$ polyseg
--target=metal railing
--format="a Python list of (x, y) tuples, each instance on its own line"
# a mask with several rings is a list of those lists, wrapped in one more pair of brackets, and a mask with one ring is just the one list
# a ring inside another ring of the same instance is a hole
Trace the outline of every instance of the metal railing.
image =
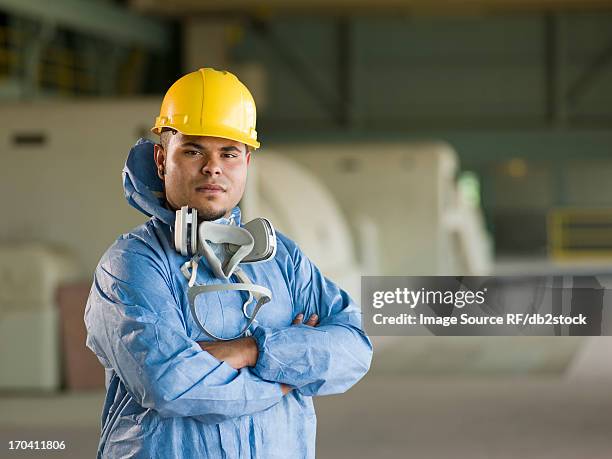
[[(114, 52), (105, 53), (97, 52), (95, 46), (82, 46), (78, 49), (73, 49), (53, 40), (36, 44), (39, 48), (36, 53), (32, 53), (31, 44), (38, 39), (27, 31), (14, 26), (0, 25), (0, 86), (4, 84), (16, 84), (21, 87), (23, 97), (28, 97), (31, 92), (69, 96), (80, 95), (121, 95), (142, 93), (143, 73), (147, 55), (143, 49), (137, 47), (127, 48), (114, 48)], [(31, 64), (32, 55), (38, 56), (33, 68)]]
[(568, 260), (604, 258), (612, 258), (612, 208), (557, 208), (549, 211), (547, 225), (550, 256), (557, 260)]

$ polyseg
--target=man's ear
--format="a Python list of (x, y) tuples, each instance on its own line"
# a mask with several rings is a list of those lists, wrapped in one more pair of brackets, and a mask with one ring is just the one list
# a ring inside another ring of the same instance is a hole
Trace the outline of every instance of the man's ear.
[(246, 153), (246, 158), (247, 166), (249, 165), (251, 157), (251, 153), (250, 149), (247, 148)]
[(154, 157), (156, 165), (158, 177), (163, 181), (165, 178), (165, 171), (166, 153), (163, 147), (159, 144), (154, 144)]

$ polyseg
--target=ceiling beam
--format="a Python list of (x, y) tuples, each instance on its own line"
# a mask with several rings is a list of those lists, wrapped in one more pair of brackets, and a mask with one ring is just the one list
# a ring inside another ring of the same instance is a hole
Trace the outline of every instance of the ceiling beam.
[(139, 45), (151, 50), (162, 51), (169, 49), (170, 43), (170, 31), (168, 25), (159, 20), (144, 17), (136, 13), (108, 2), (73, 0), (0, 0), (0, 9), (6, 13), (79, 31), (87, 35), (98, 36), (114, 43), (119, 43), (127, 45)]
[(378, 0), (374, 1), (370, 0), (225, 0), (221, 2), (214, 0), (130, 0), (131, 5), (137, 10), (181, 16), (202, 13), (244, 13), (248, 14), (269, 13), (334, 15), (339, 14), (383, 14), (396, 13), (432, 15), (455, 15), (517, 12), (566, 11), (577, 10), (612, 9), (612, 0)]

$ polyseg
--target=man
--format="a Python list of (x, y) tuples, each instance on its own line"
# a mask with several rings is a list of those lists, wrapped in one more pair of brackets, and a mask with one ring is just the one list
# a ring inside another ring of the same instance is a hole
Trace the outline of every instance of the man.
[[(106, 252), (99, 263), (85, 313), (88, 347), (96, 354), (106, 370), (107, 395), (102, 415), (102, 431), (97, 457), (112, 458), (291, 458), (314, 457), (316, 420), (311, 396), (345, 392), (369, 370), (372, 346), (360, 326), (360, 310), (347, 294), (330, 281), (303, 255), (296, 244), (278, 232), (276, 257), (263, 263), (240, 265), (252, 283), (267, 287), (272, 293), (272, 301), (263, 307), (252, 327), (241, 337), (228, 341), (214, 341), (201, 331), (190, 311), (188, 295), (189, 283), (181, 268), (190, 260), (174, 248), (174, 212), (184, 206), (197, 209), (201, 219), (227, 225), (240, 225), (240, 209), (236, 207), (244, 191), (252, 149), (259, 147), (255, 125), (255, 105), (247, 88), (229, 73), (204, 68), (180, 78), (166, 94), (153, 131), (161, 136), (158, 146), (141, 139), (130, 152), (124, 171), (124, 187), (128, 203), (153, 218), (120, 238)], [(241, 313), (245, 295), (235, 290), (206, 295), (199, 304), (201, 319), (224, 337), (234, 336), (244, 328), (246, 320)], [(199, 285), (219, 283), (204, 258), (196, 266), (195, 279)]]

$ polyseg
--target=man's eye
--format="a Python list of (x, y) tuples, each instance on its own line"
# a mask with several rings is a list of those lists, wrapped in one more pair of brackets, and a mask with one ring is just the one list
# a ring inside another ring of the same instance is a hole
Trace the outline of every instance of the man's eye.
[(235, 158), (239, 155), (232, 153), (226, 153), (222, 155), (224, 156), (222, 157), (229, 158)]
[(195, 150), (190, 150), (192, 151), (186, 151), (186, 154), (189, 156), (195, 156), (200, 154), (200, 152)]

